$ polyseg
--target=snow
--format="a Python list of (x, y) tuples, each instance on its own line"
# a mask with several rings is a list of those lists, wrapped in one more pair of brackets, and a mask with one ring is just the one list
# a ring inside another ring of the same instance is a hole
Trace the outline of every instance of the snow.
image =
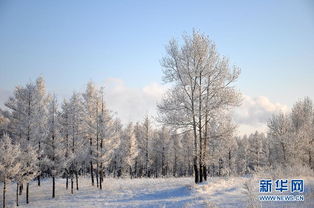
[[(264, 207), (271, 208), (284, 207), (289, 208), (287, 207), (295, 208), (293, 207), (304, 208), (310, 208), (314, 207), (314, 177), (298, 177), (304, 179), (305, 187), (305, 191), (303, 194), (305, 199), (304, 202), (259, 202), (258, 198), (259, 194), (259, 188), (258, 183), (259, 178), (255, 177), (254, 178), (246, 177), (215, 177), (208, 180), (209, 181), (199, 185), (194, 185), (195, 190), (201, 195), (200, 197), (206, 198), (210, 200), (211, 206), (216, 207), (228, 208), (235, 207)], [(248, 182), (255, 187), (253, 187), (254, 192), (249, 194), (254, 197), (255, 201), (254, 206), (248, 206), (249, 195), (245, 193), (248, 191), (244, 189), (244, 184)], [(270, 193), (273, 194), (278, 194), (276, 193)]]
[[(56, 199), (51, 199), (51, 191), (52, 187), (51, 183), (51, 179), (44, 180), (41, 187), (37, 186), (35, 180), (30, 186), (30, 205), (25, 205), (25, 191), (20, 199), (20, 207), (52, 208), (55, 207), (73, 208), (98, 207), (186, 207), (192, 206), (195, 207), (205, 207), (205, 202), (199, 198), (198, 194), (193, 192), (190, 188), (193, 183), (193, 178), (178, 178), (156, 179), (149, 179), (145, 178), (137, 179), (121, 179), (105, 178), (104, 180), (103, 191), (91, 186), (90, 178), (80, 178), (80, 191), (75, 190), (73, 195), (70, 194), (70, 190), (65, 190), (65, 179), (56, 179)], [(10, 205), (14, 204), (15, 196), (15, 184), (12, 184), (8, 191), (7, 197), (7, 201)], [(2, 190), (2, 185), (1, 183), (0, 188)]]
[(208, 182), (204, 183), (200, 185), (196, 185), (194, 186), (197, 192), (209, 199), (211, 203), (217, 206), (222, 207), (245, 207), (246, 199), (245, 200), (245, 195), (243, 193), (244, 189), (243, 188), (243, 184), (246, 182), (247, 178), (237, 177), (227, 178), (223, 178), (215, 177), (213, 178), (209, 178)]
[[(91, 186), (90, 177), (80, 178), (80, 190), (75, 190), (73, 195), (70, 194), (70, 190), (65, 190), (65, 179), (56, 179), (56, 199), (51, 199), (51, 179), (47, 179), (43, 180), (41, 188), (37, 186), (35, 181), (30, 184), (30, 204), (25, 205), (25, 191), (20, 198), (20, 207), (53, 208), (57, 207), (78, 208), (94, 207), (98, 208), (103, 207), (198, 207), (219, 207), (223, 208), (234, 207), (247, 207), (248, 196), (245, 194), (244, 183), (251, 179), (248, 177), (233, 177), (227, 178), (219, 177), (209, 178), (208, 182), (195, 185), (192, 178), (170, 178), (148, 179), (149, 178), (134, 179), (124, 178), (126, 179), (104, 178), (104, 188), (101, 190)], [(264, 202), (257, 207), (267, 207), (314, 207), (314, 178), (305, 178), (305, 202)], [(8, 207), (14, 206), (15, 194), (15, 184), (11, 184), (8, 189), (7, 200)], [(0, 184), (0, 189), (2, 189), (2, 184)]]

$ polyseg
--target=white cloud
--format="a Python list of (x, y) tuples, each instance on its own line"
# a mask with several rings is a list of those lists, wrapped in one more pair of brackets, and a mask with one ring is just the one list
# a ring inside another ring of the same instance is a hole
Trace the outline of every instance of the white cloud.
[[(157, 83), (152, 83), (141, 88), (131, 88), (125, 85), (125, 84), (121, 79), (111, 78), (105, 81), (105, 96), (107, 105), (112, 111), (117, 112), (117, 116), (125, 123), (132, 121), (142, 121), (145, 115), (150, 115), (155, 116), (157, 111), (156, 105), (161, 100), (163, 93), (165, 93), (168, 88)], [(289, 110), (288, 106), (278, 103), (273, 102), (264, 96), (252, 97), (244, 95), (242, 105), (233, 111), (233, 116), (234, 120), (238, 125), (238, 134), (242, 135), (252, 133), (256, 131), (265, 132), (267, 131), (266, 123), (273, 113), (280, 112), (286, 112)]]
[(125, 85), (125, 84), (122, 80), (114, 78), (110, 78), (105, 81), (105, 99), (109, 109), (117, 113), (117, 117), (121, 119), (124, 124), (131, 121), (140, 121), (147, 115), (155, 116), (157, 111), (156, 107), (158, 102), (161, 100), (163, 94), (166, 90), (166, 87), (161, 85), (157, 83), (152, 83), (142, 88), (131, 88)]
[[(105, 100), (110, 110), (117, 113), (117, 117), (121, 119), (123, 123), (142, 121), (146, 114), (147, 115), (156, 116), (157, 110), (157, 103), (161, 101), (162, 95), (166, 92), (167, 88), (166, 86), (156, 83), (151, 83), (141, 88), (133, 88), (126, 85), (123, 80), (115, 78), (110, 78), (105, 80)], [(286, 112), (289, 110), (288, 106), (270, 101), (267, 97), (263, 96), (253, 97), (243, 95), (244, 98), (241, 106), (233, 110), (233, 116), (234, 120), (238, 125), (238, 134), (242, 135), (255, 132), (256, 130), (264, 132), (267, 130), (266, 123), (273, 113), (281, 111)], [(7, 90), (0, 89), (0, 107), (4, 107), (4, 103), (12, 93)]]
[(256, 130), (265, 132), (267, 130), (266, 125), (267, 121), (272, 115), (272, 114), (280, 112), (280, 111), (285, 113), (289, 110), (288, 106), (279, 103), (275, 103), (269, 100), (267, 97), (263, 96), (253, 97), (247, 96), (243, 96), (244, 98), (241, 106), (235, 109), (233, 114), (235, 122), (240, 126), (238, 130), (240, 134), (246, 134), (251, 133), (256, 131)]

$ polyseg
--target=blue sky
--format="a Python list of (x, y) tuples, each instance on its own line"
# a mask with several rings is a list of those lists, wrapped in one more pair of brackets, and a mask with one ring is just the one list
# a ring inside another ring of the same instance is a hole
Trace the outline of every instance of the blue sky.
[(161, 84), (161, 69), (159, 61), (165, 53), (164, 47), (171, 38), (179, 38), (185, 32), (190, 33), (194, 28), (206, 34), (215, 42), (220, 53), (230, 58), (231, 63), (237, 65), (243, 70), (237, 85), (242, 93), (253, 98), (260, 96), (266, 97), (274, 103), (278, 103), (291, 107), (294, 102), (305, 96), (314, 97), (314, 2), (310, 0), (254, 1), (149, 1), (81, 1), (42, 0), (34, 1), (0, 0), (0, 93), (12, 91), (17, 84), (24, 84), (40, 75), (45, 76), (48, 90), (64, 95), (69, 94), (74, 90), (82, 90), (87, 81), (93, 80), (97, 83), (102, 83), (109, 78), (115, 78), (123, 81), (126, 88), (140, 89), (155, 83)]

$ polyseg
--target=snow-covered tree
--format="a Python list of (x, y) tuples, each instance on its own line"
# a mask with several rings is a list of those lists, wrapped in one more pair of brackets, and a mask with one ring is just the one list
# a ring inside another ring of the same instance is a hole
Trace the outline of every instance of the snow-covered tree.
[(149, 167), (150, 161), (149, 162), (150, 152), (150, 145), (153, 133), (152, 127), (151, 126), (151, 122), (148, 116), (146, 116), (143, 123), (140, 127), (141, 128), (136, 130), (139, 150), (140, 157), (142, 158), (142, 162), (143, 166), (144, 174), (146, 177), (150, 177)]
[(314, 128), (314, 112), (312, 100), (307, 97), (297, 102), (293, 107), (291, 114), (292, 130), (294, 133), (294, 140), (293, 142), (295, 147), (294, 152), (293, 158), (298, 158), (298, 161), (296, 161), (313, 168), (314, 147), (313, 142), (314, 144), (314, 134), (313, 136)]
[[(267, 125), (268, 125), (269, 131), (268, 133), (271, 138), (271, 154), (272, 156), (271, 161), (276, 162), (285, 166), (288, 164), (288, 159), (293, 155), (291, 155), (293, 150), (290, 148), (293, 148), (292, 144), (292, 140), (291, 123), (289, 116), (282, 113), (280, 113), (272, 116)], [(276, 164), (271, 164), (274, 165)]]
[[(48, 108), (48, 104), (50, 101), (50, 99), (46, 92), (45, 82), (43, 78), (44, 77), (38, 77), (36, 81), (35, 96), (34, 116), (34, 120), (31, 121), (35, 123), (34, 124), (35, 130), (34, 139), (38, 146), (37, 149), (39, 164), (40, 169), (43, 173), (44, 167), (44, 155), (43, 157), (44, 151), (44, 146), (43, 141), (47, 136), (48, 131), (47, 130), (47, 124)], [(38, 178), (38, 186), (40, 186), (40, 175), (39, 173), (37, 180)]]
[(84, 114), (83, 110), (84, 110), (80, 94), (76, 93), (73, 93), (70, 99), (68, 111), (69, 115), (69, 144), (70, 148), (69, 157), (69, 172), (71, 179), (71, 192), (73, 195), (73, 188), (74, 184), (73, 181), (74, 175), (76, 180), (76, 189), (79, 190), (79, 180), (78, 182), (79, 172), (82, 167), (82, 165), (87, 158), (88, 149), (87, 146), (87, 142), (84, 137)]
[[(114, 178), (115, 176), (120, 177), (122, 174), (122, 162), (124, 155), (122, 155), (120, 151), (121, 145), (122, 144), (121, 139), (123, 131), (123, 127), (121, 122), (120, 120), (116, 118), (117, 119), (113, 119), (112, 126), (112, 136), (103, 141), (109, 144), (106, 147), (105, 143), (103, 146), (107, 149), (104, 149), (104, 155), (103, 155), (107, 162), (105, 163), (110, 163), (109, 166), (110, 172), (113, 173)], [(108, 151), (106, 154), (106, 150)], [(114, 147), (111, 149), (109, 148)]]
[(18, 174), (16, 175), (14, 180), (17, 184), (16, 189), (16, 203), (18, 207), (18, 195), (19, 187), (21, 188), (22, 184), (26, 183), (26, 203), (29, 203), (29, 182), (35, 178), (39, 173), (40, 175), (40, 170), (38, 164), (38, 155), (36, 150), (30, 145), (25, 146), (21, 151), (20, 157), (18, 158), (21, 164)]
[(194, 166), (195, 182), (197, 183), (206, 178), (206, 173), (204, 161), (206, 161), (206, 154), (204, 154), (209, 133), (207, 128), (213, 112), (227, 110), (231, 107), (239, 103), (239, 94), (232, 85), (237, 79), (239, 75), (239, 69), (235, 67), (230, 67), (227, 58), (220, 58), (216, 51), (215, 46), (205, 35), (194, 31), (191, 37), (187, 35), (183, 37), (183, 45), (180, 47), (176, 40), (170, 41), (167, 47), (167, 56), (163, 58), (162, 62), (164, 77), (164, 81), (173, 83), (175, 85), (168, 92), (159, 106), (159, 120), (166, 125), (171, 125), (184, 131), (189, 130), (193, 131), (194, 145)]
[(102, 185), (104, 172), (105, 167), (110, 163), (113, 157), (114, 153), (117, 149), (120, 144), (119, 138), (121, 135), (121, 124), (119, 120), (113, 120), (110, 111), (106, 107), (103, 97), (103, 90), (98, 91), (101, 96), (99, 102), (100, 108), (97, 112), (97, 118), (96, 141), (96, 149), (94, 157), (97, 166), (96, 170), (97, 178), (97, 184), (99, 184), (99, 188), (102, 189)]
[(121, 147), (123, 144), (123, 149), (121, 153), (123, 154), (124, 160), (125, 163), (124, 163), (126, 171), (127, 172), (129, 173), (131, 177), (134, 175), (134, 169), (136, 158), (137, 157), (139, 152), (138, 148), (137, 141), (134, 131), (134, 128), (132, 123), (130, 123), (124, 130), (122, 135), (121, 142)]
[(61, 110), (58, 115), (59, 127), (60, 135), (62, 138), (62, 145), (64, 149), (64, 161), (66, 161), (64, 168), (64, 172), (66, 179), (66, 189), (68, 189), (68, 183), (70, 172), (70, 162), (69, 164), (70, 156), (70, 151), (71, 153), (70, 144), (70, 105), (68, 101), (66, 100), (64, 100), (61, 106)]
[(9, 112), (5, 111), (4, 112), (1, 108), (0, 110), (0, 137), (1, 137), (8, 131), (8, 127), (10, 122), (9, 118), (10, 116)]
[[(183, 161), (185, 161), (183, 165), (185, 166), (184, 171), (185, 169), (185, 176), (189, 176), (193, 174), (193, 137), (191, 134), (191, 132), (185, 132), (182, 137), (182, 141), (181, 139), (182, 145), (182, 151), (181, 149), (183, 156)], [(166, 136), (165, 138), (167, 138)]]
[(238, 147), (236, 151), (236, 162), (237, 160), (236, 167), (236, 172), (241, 176), (249, 173), (248, 166), (248, 148), (249, 142), (248, 144), (248, 139), (247, 135), (242, 136), (244, 137), (238, 137), (236, 138), (237, 146)]
[(153, 146), (151, 154), (153, 158), (153, 164), (156, 178), (160, 173), (162, 176), (166, 176), (170, 168), (169, 166), (171, 161), (169, 161), (170, 159), (169, 154), (171, 150), (170, 147), (170, 131), (167, 127), (163, 126), (162, 128), (157, 131), (156, 130), (155, 136), (153, 136), (152, 146)]
[[(42, 141), (46, 137), (47, 133), (46, 129), (47, 121), (47, 105), (49, 100), (46, 94), (45, 86), (43, 78), (39, 77), (35, 83), (29, 83), (24, 87), (16, 87), (13, 98), (11, 96), (5, 105), (11, 110), (9, 130), (12, 134), (14, 140), (18, 140), (22, 147), (29, 145), (33, 146), (36, 150), (40, 161), (44, 158), (42, 156), (43, 152)], [(40, 185), (40, 178), (38, 175), (38, 185)], [(40, 166), (43, 163), (39, 163)]]
[(57, 112), (58, 107), (57, 100), (54, 94), (49, 104), (48, 111), (48, 132), (47, 137), (44, 141), (44, 155), (47, 161), (46, 166), (46, 171), (52, 178), (52, 198), (55, 198), (55, 177), (56, 177), (63, 173), (66, 166), (67, 158), (63, 156), (65, 156), (65, 148), (63, 145), (63, 140), (60, 134), (60, 124), (58, 118), (58, 110)]
[(248, 160), (248, 166), (251, 171), (257, 171), (267, 164), (267, 155), (268, 157), (267, 150), (267, 146), (265, 145), (266, 139), (264, 134), (263, 133), (259, 133), (256, 131), (255, 133), (250, 135), (248, 138), (249, 142), (248, 151), (248, 156), (247, 154)]
[[(94, 185), (94, 164), (93, 158), (94, 160), (95, 152), (94, 152), (98, 147), (99, 149), (99, 138), (96, 137), (99, 135), (98, 122), (98, 116), (100, 112), (100, 98), (99, 93), (94, 83), (90, 81), (87, 85), (85, 92), (82, 95), (83, 99), (84, 111), (84, 129), (86, 140), (90, 141), (89, 142), (89, 152), (90, 168), (90, 172), (92, 185)], [(97, 188), (98, 186), (98, 170), (96, 170), (96, 176)], [(99, 168), (99, 164), (96, 164), (96, 169)], [(98, 139), (98, 143), (97, 144), (97, 139)]]
[(10, 137), (6, 134), (1, 138), (0, 143), (0, 181), (3, 182), (3, 208), (5, 208), (6, 198), (5, 199), (6, 193), (6, 187), (8, 182), (14, 180), (14, 179), (17, 175), (19, 172), (21, 165), (20, 156), (21, 152), (19, 144), (12, 144), (12, 141)]

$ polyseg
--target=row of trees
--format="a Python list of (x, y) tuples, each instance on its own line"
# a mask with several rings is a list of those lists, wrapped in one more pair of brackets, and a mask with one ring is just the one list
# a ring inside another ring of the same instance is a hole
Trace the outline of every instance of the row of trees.
[(72, 193), (79, 188), (79, 176), (89, 175), (93, 186), (102, 189), (104, 176), (120, 177), (124, 176), (137, 177), (194, 176), (197, 183), (207, 180), (207, 176), (242, 175), (257, 171), (264, 167), (274, 166), (278, 164), (291, 165), (300, 163), (313, 168), (313, 154), (314, 112), (311, 99), (307, 98), (295, 104), (291, 113), (286, 115), (282, 113), (274, 115), (268, 123), (269, 130), (267, 134), (257, 133), (239, 138), (234, 136), (236, 127), (231, 118), (230, 109), (240, 104), (241, 96), (233, 85), (240, 73), (238, 68), (230, 66), (227, 59), (216, 52), (215, 46), (205, 35), (194, 31), (191, 36), (183, 36), (182, 46), (175, 40), (170, 41), (167, 47), (167, 54), (162, 61), (165, 82), (171, 83), (171, 87), (158, 106), (158, 121), (164, 125), (158, 128), (148, 116), (140, 123), (122, 125), (119, 119), (114, 117), (105, 104), (103, 89), (95, 86), (92, 82), (88, 83), (83, 93), (73, 93), (71, 97), (59, 103), (55, 95), (51, 95), (46, 92), (44, 79), (40, 77), (33, 83), (16, 87), (14, 94), (5, 104), (7, 110), (0, 110), (0, 161), (0, 176), (4, 186), (4, 205), (6, 185), (8, 181), (16, 181), (16, 202), (18, 206), (18, 195), (22, 194), (23, 188), (26, 184), (26, 202), (28, 204), (29, 182), (35, 178), (40, 187), (41, 177), (50, 177), (52, 181), (52, 197), (55, 197), (55, 177), (65, 177), (65, 187)]
[[(256, 132), (250, 135), (245, 135), (242, 137), (232, 137), (225, 142), (223, 138), (218, 141), (219, 145), (215, 148), (217, 152), (211, 155), (215, 156), (210, 159), (208, 164), (209, 168), (209, 172), (212, 176), (229, 175), (243, 175), (253, 173), (264, 169), (265, 168), (280, 168), (284, 170), (288, 167), (298, 167), (302, 166), (314, 170), (314, 164), (313, 160), (314, 154), (314, 108), (312, 100), (307, 97), (294, 104), (290, 113), (285, 114), (281, 112), (274, 114), (269, 120), (267, 124), (268, 128), (267, 133), (260, 133)], [(212, 143), (214, 143), (215, 139), (211, 139)]]
[[(16, 158), (19, 169), (18, 175), (10, 174), (1, 171), (1, 181), (14, 180), (19, 188), (21, 195), (23, 188), (23, 183), (26, 183), (26, 204), (28, 201), (29, 181), (37, 175), (38, 186), (40, 186), (41, 177), (51, 176), (52, 180), (52, 197), (55, 197), (55, 177), (60, 176), (66, 177), (66, 188), (68, 189), (70, 179), (71, 184), (71, 193), (73, 193), (74, 187), (74, 177), (76, 180), (76, 189), (79, 190), (79, 177), (85, 166), (88, 160), (90, 164), (89, 172), (90, 170), (93, 186), (95, 173), (98, 187), (102, 185), (103, 167), (107, 165), (110, 161), (111, 156), (119, 143), (116, 142), (117, 133), (120, 129), (114, 127), (120, 125), (118, 120), (113, 120), (103, 101), (102, 90), (97, 88), (90, 82), (87, 86), (86, 92), (81, 94), (74, 92), (69, 100), (65, 100), (59, 108), (56, 96), (47, 94), (43, 78), (39, 77), (35, 83), (30, 83), (23, 87), (22, 86), (16, 87), (14, 94), (5, 104), (9, 111), (1, 111), (1, 133), (5, 135), (3, 140), (10, 138), (12, 144), (16, 146), (29, 157), (24, 156)], [(30, 169), (28, 173), (23, 173), (22, 169), (26, 166)], [(36, 158), (29, 159), (35, 151)], [(7, 156), (15, 154), (5, 152)], [(17, 206), (18, 204), (18, 193), (17, 195)]]
[[(26, 194), (28, 194), (28, 182), (38, 175), (52, 178), (53, 189), (52, 196), (55, 197), (55, 177), (62, 176), (71, 180), (71, 193), (73, 193), (73, 179), (76, 178), (76, 189), (78, 189), (78, 176), (89, 173), (95, 175), (96, 185), (101, 189), (104, 175), (116, 177), (152, 177), (175, 176), (193, 176), (194, 154), (193, 132), (179, 132), (164, 126), (158, 129), (154, 128), (148, 116), (142, 123), (128, 124), (124, 129), (117, 119), (112, 124), (110, 131), (108, 126), (107, 132), (113, 132), (110, 138), (106, 138), (105, 143), (99, 135), (99, 148), (97, 152), (97, 137), (93, 152), (94, 156), (90, 160), (91, 156), (90, 138), (82, 135), (75, 133), (73, 124), (60, 125), (70, 117), (64, 117), (62, 109), (56, 110), (56, 98), (50, 100), (48, 115), (56, 115), (47, 120), (48, 128), (47, 137), (42, 143), (44, 157), (40, 160), (35, 148), (29, 145), (24, 148), (22, 142), (18, 140), (13, 140), (5, 133), (0, 142), (0, 167), (1, 179), (4, 183), (3, 201), (5, 201), (5, 193), (7, 181), (16, 181), (16, 199), (18, 204), (18, 194), (23, 183), (27, 183)], [(314, 151), (313, 145), (314, 117), (314, 111), (312, 102), (308, 97), (295, 104), (289, 114), (277, 113), (268, 121), (268, 134), (256, 132), (248, 136), (238, 137), (224, 134), (220, 137), (216, 136), (211, 136), (208, 145), (207, 159), (204, 163), (208, 175), (213, 176), (247, 175), (268, 167), (293, 167), (300, 164), (314, 169), (313, 157)], [(2, 131), (10, 126), (8, 118), (1, 117)], [(103, 151), (105, 145), (115, 149)], [(90, 161), (93, 164), (92, 173), (90, 171)], [(60, 133), (66, 130), (64, 136)], [(68, 189), (68, 180), (65, 185)], [(111, 146), (112, 142), (117, 144)]]
[[(52, 197), (55, 197), (55, 178), (60, 176), (66, 178), (65, 188), (70, 189), (71, 193), (79, 189), (79, 177), (85, 173), (91, 176), (91, 184), (103, 189), (103, 177), (107, 175), (117, 177), (125, 176), (140, 177), (179, 176), (193, 174), (192, 165), (193, 150), (190, 134), (179, 134), (176, 130), (165, 127), (157, 129), (150, 118), (146, 117), (142, 123), (130, 123), (124, 127), (117, 118), (113, 118), (112, 114), (106, 107), (103, 97), (103, 91), (92, 83), (88, 83), (84, 93), (74, 93), (68, 100), (64, 100), (60, 105), (54, 95), (50, 95), (46, 92), (44, 79), (40, 77), (33, 83), (16, 87), (14, 94), (5, 104), (8, 110), (0, 110), (0, 128), (2, 147), (0, 173), (1, 180), (5, 185), (9, 181), (15, 181), (17, 186), (16, 202), (18, 206), (18, 198), (26, 184), (26, 203), (29, 202), (29, 182), (36, 177), (37, 185), (40, 186), (42, 177), (50, 177), (52, 181)], [(4, 200), (6, 187), (4, 185)]]
[(314, 110), (313, 103), (311, 99), (307, 97), (302, 100), (298, 101), (293, 107), (289, 114), (280, 113), (273, 116), (270, 120), (268, 124), (269, 129), (270, 145), (270, 152), (272, 156), (271, 161), (270, 159), (272, 165), (282, 164), (285, 166), (293, 166), (296, 164), (301, 164), (310, 168), (314, 169), (313, 156), (314, 158)]
[[(102, 89), (98, 89), (90, 82), (84, 93), (74, 93), (69, 100), (65, 100), (59, 105), (55, 96), (47, 94), (43, 78), (38, 78), (36, 82), (17, 87), (13, 95), (5, 104), (8, 110), (1, 113), (5, 119), (3, 131), (12, 138), (12, 143), (20, 145), (22, 151), (28, 148), (36, 152), (37, 158), (31, 166), (36, 168), (38, 186), (40, 186), (41, 177), (51, 176), (53, 183), (52, 197), (55, 197), (55, 177), (62, 175), (66, 178), (66, 189), (71, 183), (71, 193), (73, 193), (75, 180), (77, 189), (79, 189), (79, 176), (88, 171), (91, 177), (91, 183), (101, 189), (104, 175), (109, 174), (120, 176), (127, 172), (133, 177), (168, 175), (170, 171), (174, 175), (192, 174), (192, 165), (196, 183), (206, 180), (208, 172), (206, 162), (215, 154), (209, 148), (218, 144), (215, 140), (231, 138), (235, 128), (231, 121), (228, 111), (230, 107), (238, 105), (240, 100), (240, 95), (232, 85), (239, 75), (239, 69), (235, 67), (230, 67), (227, 59), (219, 56), (215, 49), (215, 45), (205, 35), (194, 31), (192, 36), (184, 36), (184, 43), (181, 48), (176, 41), (170, 41), (167, 49), (168, 55), (163, 58), (164, 78), (165, 82), (172, 82), (174, 87), (169, 91), (158, 107), (160, 122), (171, 128), (164, 127), (159, 130), (154, 130), (148, 118), (141, 124), (129, 125), (124, 129), (117, 118), (113, 118), (104, 101)], [(29, 184), (28, 180), (26, 186), (28, 195)], [(189, 162), (183, 162), (182, 155)], [(170, 154), (173, 159), (169, 164)], [(19, 183), (22, 191), (23, 183)]]

